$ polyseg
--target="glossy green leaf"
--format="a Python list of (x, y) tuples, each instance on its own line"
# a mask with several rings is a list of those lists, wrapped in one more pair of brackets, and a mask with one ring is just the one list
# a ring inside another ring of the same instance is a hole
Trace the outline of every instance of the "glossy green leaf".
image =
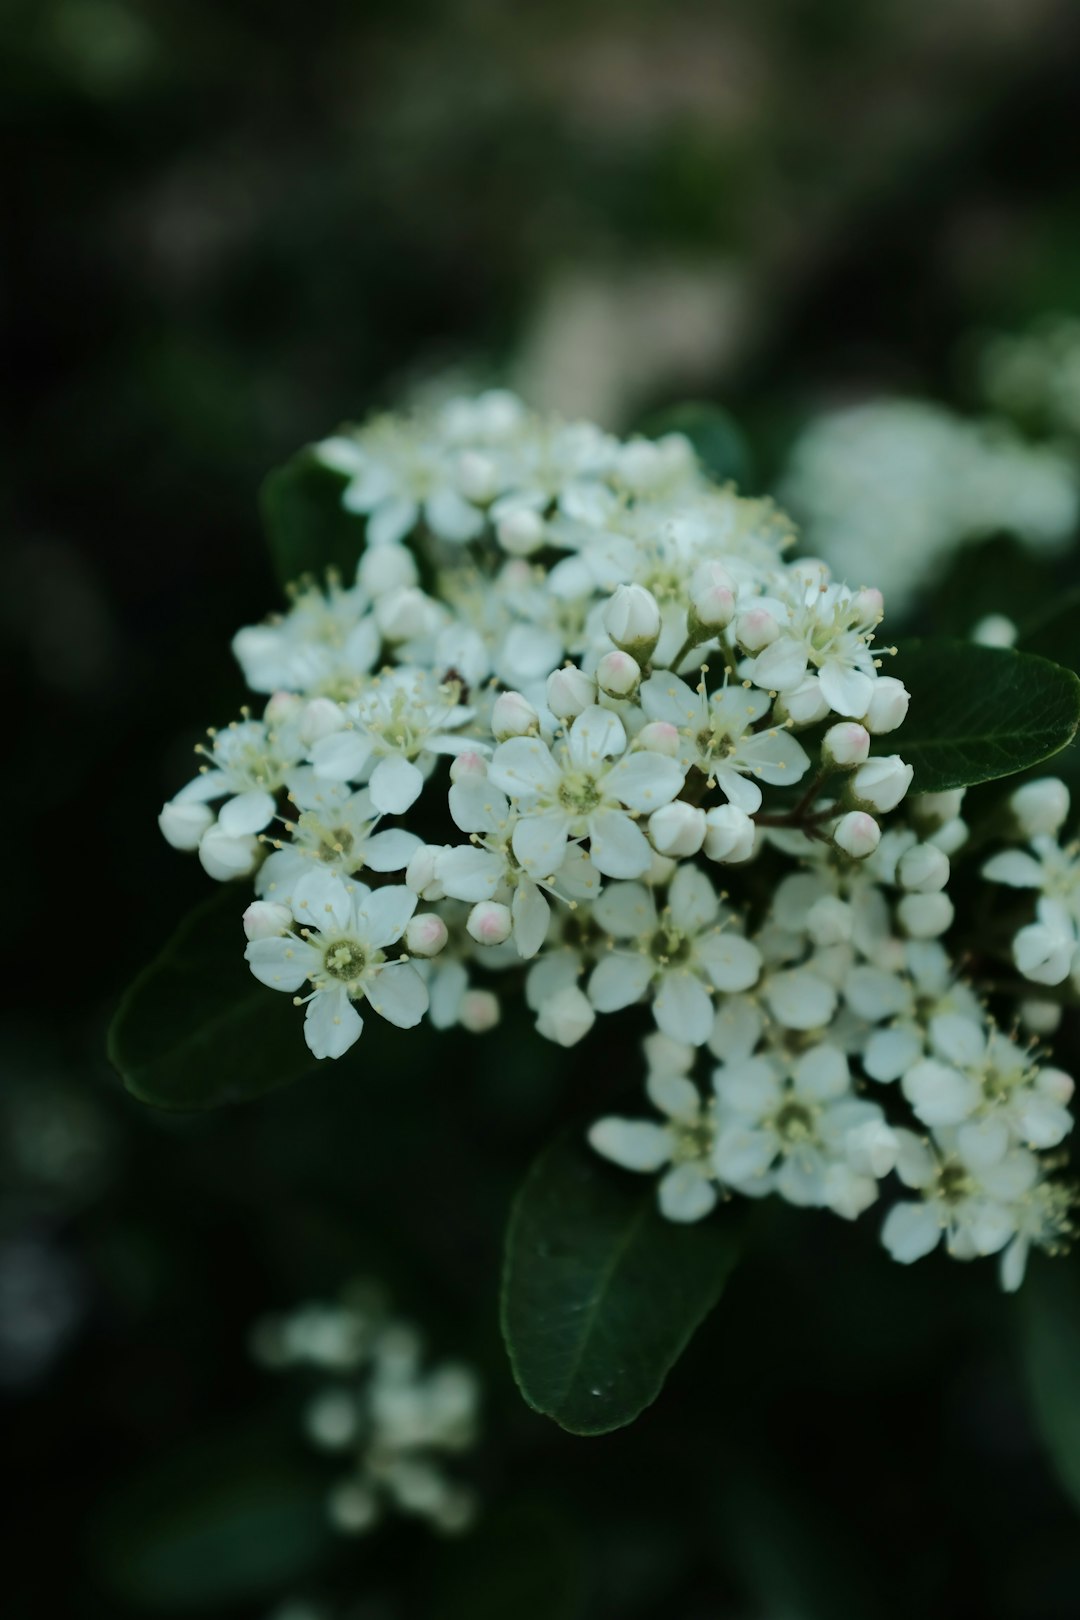
[(260, 492), (260, 508), (275, 570), (281, 585), (286, 585), (309, 573), (321, 578), (326, 569), (334, 568), (347, 583), (352, 581), (363, 545), (365, 529), (363, 519), (344, 510), (340, 499), (349, 479), (343, 474), (323, 465), (308, 447), (266, 477)]
[(1080, 1266), (1075, 1255), (1050, 1263), (1035, 1259), (1021, 1293), (1024, 1364), (1033, 1413), (1049, 1458), (1064, 1488), (1080, 1513)]
[(629, 1175), (606, 1164), (586, 1147), (579, 1130), (554, 1142), (534, 1163), (516, 1199), (506, 1237), (502, 1300), (502, 1329), (516, 1380), (527, 1403), (573, 1433), (602, 1434), (632, 1422), (658, 1395), (667, 1375), (703, 1319), (718, 1301), (740, 1248), (727, 1210), (691, 1226), (669, 1222), (658, 1213), (654, 1178)]
[(640, 429), (646, 436), (656, 439), (670, 433), (680, 433), (689, 439), (706, 472), (718, 483), (730, 481), (744, 488), (752, 475), (749, 450), (742, 433), (733, 418), (719, 406), (703, 402), (687, 402), (649, 415)]
[(1080, 681), (1073, 672), (1038, 656), (947, 639), (914, 639), (900, 643), (897, 657), (886, 661), (885, 672), (903, 679), (911, 694), (910, 712), (901, 729), (880, 739), (875, 752), (898, 753), (915, 768), (912, 792), (932, 792), (967, 786), (1015, 774), (1051, 758), (1072, 740), (1080, 720)]
[(243, 886), (227, 885), (188, 915), (158, 957), (144, 969), (125, 993), (108, 1033), (108, 1054), (130, 1092), (142, 1101), (168, 1109), (199, 1110), (253, 1098), (299, 1077), (314, 1064), (303, 1038), (303, 1018), (289, 996), (272, 991), (254, 979), (245, 961), (241, 917), (250, 892)]

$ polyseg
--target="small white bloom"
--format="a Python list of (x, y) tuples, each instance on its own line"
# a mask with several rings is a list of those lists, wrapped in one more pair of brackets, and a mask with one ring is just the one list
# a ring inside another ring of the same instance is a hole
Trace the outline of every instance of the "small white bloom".
[(603, 620), (606, 631), (617, 647), (643, 664), (651, 658), (660, 636), (661, 626), (661, 614), (656, 600), (648, 590), (637, 584), (624, 584), (618, 586), (604, 609)]
[(1055, 835), (1068, 817), (1070, 805), (1070, 790), (1060, 779), (1049, 777), (1029, 781), (1013, 792), (1008, 802), (1023, 838), (1030, 839), (1043, 835)]
[(501, 742), (515, 736), (533, 735), (539, 731), (539, 719), (536, 709), (521, 693), (510, 691), (499, 694), (493, 706), (491, 716), (491, 730), (496, 741)]
[(833, 832), (834, 843), (846, 854), (861, 861), (874, 853), (881, 840), (881, 828), (872, 816), (861, 811), (851, 811), (841, 817)]
[(682, 858), (693, 856), (701, 849), (707, 830), (706, 813), (700, 808), (678, 799), (652, 813), (649, 819), (649, 835), (656, 849), (664, 855)]
[(913, 777), (913, 769), (897, 755), (878, 757), (868, 761), (857, 769), (851, 783), (851, 792), (856, 801), (871, 810), (879, 813), (893, 810), (906, 793)]
[(292, 913), (289, 907), (279, 904), (263, 901), (255, 901), (247, 907), (243, 915), (243, 925), (246, 938), (251, 940), (282, 935), (291, 929), (293, 920)]
[(448, 938), (448, 931), (445, 921), (435, 913), (415, 913), (408, 923), (403, 937), (406, 948), (412, 955), (427, 958), (435, 957), (445, 948)]
[(547, 708), (559, 719), (574, 719), (596, 702), (596, 680), (574, 666), (570, 665), (553, 671), (546, 683)]
[(757, 833), (757, 827), (749, 814), (730, 803), (709, 809), (705, 817), (706, 824), (704, 852), (709, 859), (719, 863), (737, 864), (750, 859), (754, 852)]

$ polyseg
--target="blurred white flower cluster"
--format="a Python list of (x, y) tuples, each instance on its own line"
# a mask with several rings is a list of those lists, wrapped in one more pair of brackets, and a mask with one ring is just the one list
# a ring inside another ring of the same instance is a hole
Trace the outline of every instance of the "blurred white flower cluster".
[(980, 359), (980, 379), (984, 393), (994, 407), (1045, 432), (1073, 441), (1080, 439), (1080, 320), (1074, 316), (1048, 315), (1020, 334), (997, 334), (984, 346)]
[[(161, 812), (162, 831), (218, 878), (252, 876), (256, 898), (244, 914), (248, 961), (257, 979), (304, 1004), (306, 1042), (317, 1057), (340, 1057), (361, 1034), (365, 1006), (400, 1026), (491, 1028), (518, 981), (542, 1036), (571, 1047), (602, 1017), (644, 1003), (659, 1030), (648, 1052), (651, 1094), (669, 1119), (663, 1126), (599, 1123), (593, 1145), (630, 1168), (664, 1169), (660, 1206), (674, 1219), (695, 1219), (728, 1189), (859, 1214), (894, 1170), (922, 1199), (889, 1215), (885, 1242), (901, 1260), (926, 1251), (942, 1232), (957, 1257), (1008, 1250), (1011, 1282), (1031, 1240), (1052, 1247), (1065, 1228), (1065, 1205), (1033, 1150), (1050, 1146), (1012, 1092), (1041, 1084), (1029, 1058), (1016, 1085), (998, 1080), (999, 1038), (941, 942), (953, 922), (948, 859), (967, 839), (957, 797), (915, 803), (908, 822), (897, 817), (913, 774), (889, 736), (903, 725), (909, 696), (873, 642), (884, 606), (878, 589), (838, 582), (821, 560), (786, 560), (790, 528), (774, 507), (709, 483), (683, 436), (620, 441), (591, 426), (538, 417), (501, 391), (374, 423), (315, 447), (359, 521), (356, 581), (301, 585), (286, 615), (239, 632), (233, 645), (249, 685), (267, 705), (209, 736), (200, 773)], [(720, 1064), (706, 1098), (689, 1076), (706, 1051)], [(863, 1090), (899, 1080), (888, 1109)], [(884, 545), (891, 518), (876, 492)]]
[(273, 1371), (305, 1369), (316, 1382), (307, 1402), (304, 1425), (312, 1444), (349, 1460), (349, 1469), (333, 1486), (326, 1501), (331, 1522), (343, 1533), (358, 1534), (371, 1530), (388, 1510), (423, 1519), (440, 1532), (458, 1534), (471, 1526), (478, 1506), (474, 1492), (447, 1473), (446, 1460), (474, 1447), (478, 1432), (479, 1385), (471, 1369), (449, 1361), (424, 1370), (422, 1338), (412, 1324), (388, 1317), (373, 1291), (358, 1289), (338, 1303), (311, 1303), (286, 1316), (267, 1317), (256, 1324), (251, 1337), (252, 1354), (259, 1363)]
[(938, 577), (958, 550), (995, 534), (1006, 532), (1038, 552), (1052, 552), (1070, 544), (1080, 519), (1080, 481), (1073, 459), (1052, 446), (1028, 444), (1002, 422), (967, 420), (928, 402), (884, 398), (826, 413), (812, 420), (793, 446), (779, 495), (802, 526), (806, 546), (824, 558), (840, 577), (870, 575), (896, 613)]

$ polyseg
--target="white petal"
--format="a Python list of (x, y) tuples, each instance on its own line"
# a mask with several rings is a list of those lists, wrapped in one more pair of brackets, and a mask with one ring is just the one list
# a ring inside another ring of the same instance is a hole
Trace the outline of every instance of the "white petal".
[(707, 991), (695, 975), (680, 970), (663, 974), (660, 988), (654, 1002), (654, 1014), (658, 1027), (672, 1039), (683, 1041), (695, 1046), (703, 1045), (711, 1033), (713, 1022), (713, 1006)]
[(748, 815), (754, 814), (760, 807), (762, 800), (762, 792), (757, 783), (741, 775), (731, 761), (713, 766), (713, 775), (720, 789), (725, 795), (729, 803)]
[(653, 1122), (607, 1117), (596, 1122), (589, 1128), (588, 1141), (595, 1151), (625, 1169), (647, 1172), (656, 1170), (669, 1161), (671, 1154), (671, 1137), (667, 1128)]
[(517, 737), (501, 744), (495, 750), (489, 767), (488, 780), (512, 798), (527, 799), (542, 795), (553, 797), (557, 792), (562, 774), (546, 745), (537, 738)]
[(645, 751), (629, 755), (618, 761), (604, 778), (604, 794), (609, 798), (615, 798), (632, 810), (647, 812), (670, 802), (682, 788), (685, 778), (685, 770), (677, 761), (655, 753)]
[(902, 1025), (892, 1028), (875, 1031), (869, 1038), (863, 1054), (863, 1067), (870, 1078), (880, 1082), (894, 1082), (907, 1072), (923, 1055), (921, 1034), (914, 1026)]
[(580, 768), (593, 768), (603, 759), (622, 753), (626, 745), (626, 732), (617, 715), (596, 705), (592, 705), (584, 710), (573, 722), (569, 735), (569, 752), (574, 764)]
[(975, 1021), (958, 1014), (942, 1014), (931, 1019), (930, 1026), (931, 1041), (936, 1054), (951, 1063), (961, 1067), (978, 1064), (986, 1050), (986, 1036)]
[(397, 1027), (410, 1028), (419, 1023), (428, 1007), (428, 989), (412, 964), (397, 962), (384, 965), (365, 986), (366, 996), (373, 1009)]
[(786, 1029), (799, 1030), (811, 1029), (830, 1023), (836, 1004), (836, 991), (825, 981), (802, 968), (770, 975), (765, 985), (765, 999), (774, 1016)]
[(955, 1068), (932, 1059), (924, 1059), (911, 1068), (902, 1080), (902, 1088), (917, 1117), (926, 1125), (939, 1126), (959, 1124), (969, 1117), (980, 1101), (981, 1090), (975, 1081)]
[(809, 756), (787, 729), (778, 728), (764, 731), (740, 741), (735, 758), (742, 769), (751, 771), (755, 779), (774, 785), (795, 784), (802, 778), (810, 763)]
[(446, 847), (436, 860), (436, 873), (447, 894), (454, 898), (474, 903), (492, 898), (504, 876), (506, 866), (504, 856), (469, 845)]
[(941, 1229), (935, 1209), (929, 1204), (908, 1202), (896, 1205), (887, 1216), (882, 1229), (882, 1242), (894, 1259), (904, 1264), (909, 1264), (930, 1253), (939, 1244)]
[(677, 929), (684, 933), (697, 933), (714, 922), (719, 912), (719, 902), (712, 884), (704, 872), (689, 863), (679, 865), (669, 886), (668, 898), (672, 919)]
[(696, 957), (703, 965), (711, 981), (718, 989), (731, 993), (748, 989), (756, 983), (760, 975), (762, 960), (758, 947), (740, 935), (730, 932), (720, 932), (698, 941), (696, 947)]
[(546, 939), (550, 920), (550, 907), (547, 900), (536, 884), (526, 877), (520, 877), (511, 905), (514, 941), (520, 956), (524, 959), (535, 957)]
[(298, 920), (308, 926), (325, 931), (345, 932), (351, 927), (353, 919), (353, 905), (349, 890), (341, 879), (320, 865), (313, 864), (294, 886), (292, 901), (293, 911)]
[(661, 720), (681, 728), (703, 721), (703, 707), (700, 699), (687, 684), (674, 674), (663, 672), (649, 677), (639, 688), (639, 702), (650, 719)]
[(718, 1098), (725, 1108), (731, 1109), (750, 1120), (759, 1121), (767, 1115), (778, 1105), (781, 1095), (781, 1087), (772, 1062), (766, 1057), (756, 1057), (726, 1064), (714, 1071), (714, 1085)]
[(673, 1168), (662, 1179), (658, 1188), (658, 1201), (661, 1212), (667, 1219), (682, 1223), (694, 1222), (711, 1212), (717, 1201), (717, 1192), (704, 1168), (697, 1163), (687, 1162)]
[(624, 953), (612, 953), (602, 958), (595, 967), (588, 982), (587, 992), (592, 1005), (600, 1012), (614, 1012), (633, 1004), (645, 994), (652, 977), (653, 965), (649, 958), (642, 955), (628, 955)]
[(273, 989), (295, 993), (321, 962), (321, 954), (309, 945), (290, 937), (269, 937), (249, 942), (244, 953), (255, 977), (262, 983)]
[(403, 885), (390, 885), (370, 892), (356, 907), (358, 916), (366, 925), (363, 931), (366, 941), (375, 947), (384, 947), (400, 939), (416, 908), (418, 898), (414, 891)]
[(808, 660), (806, 645), (789, 637), (781, 636), (752, 661), (749, 667), (754, 684), (767, 691), (788, 692), (798, 686), (806, 675)]
[(893, 1017), (908, 1010), (912, 1000), (910, 988), (900, 976), (863, 964), (852, 969), (844, 980), (844, 996), (850, 1008), (860, 1017), (874, 1022)]
[(509, 817), (509, 806), (505, 795), (493, 786), (489, 777), (469, 776), (451, 785), (448, 796), (449, 809), (456, 825), (464, 832), (491, 832), (497, 830)]
[(713, 1166), (719, 1179), (735, 1187), (744, 1187), (764, 1176), (775, 1158), (777, 1145), (774, 1137), (769, 1133), (740, 1126), (732, 1126), (723, 1130), (718, 1137), (713, 1154)]
[(349, 999), (343, 987), (337, 987), (330, 991), (319, 993), (308, 1002), (305, 1017), (305, 1041), (317, 1059), (338, 1058), (354, 1044), (362, 1032), (363, 1020)]
[(819, 678), (821, 690), (831, 708), (844, 717), (860, 718), (866, 714), (874, 693), (874, 678), (835, 659), (827, 659), (820, 669)]
[(622, 811), (602, 810), (589, 817), (590, 857), (597, 870), (607, 876), (619, 878), (633, 878), (645, 873), (652, 863), (653, 852), (640, 828)]
[(400, 828), (389, 828), (375, 834), (364, 843), (362, 851), (364, 864), (373, 871), (388, 872), (403, 870), (422, 842), (417, 835)]
[(343, 782), (355, 779), (362, 773), (371, 755), (372, 743), (365, 733), (355, 730), (342, 730), (321, 738), (312, 746), (311, 757), (316, 775), (326, 780)]
[(838, 1097), (847, 1090), (850, 1078), (846, 1056), (836, 1047), (825, 1043), (806, 1051), (794, 1063), (792, 1073), (796, 1090), (803, 1096), (819, 1102)]
[(697, 1086), (683, 1074), (654, 1070), (649, 1075), (646, 1082), (646, 1090), (650, 1099), (659, 1110), (674, 1119), (686, 1123), (694, 1123), (701, 1115), (701, 1098)]
[(1032, 856), (1020, 850), (1007, 850), (995, 856), (985, 864), (982, 870), (983, 876), (992, 881), (1015, 887), (1028, 888), (1042, 888), (1045, 875), (1042, 865)]
[(961, 1158), (967, 1166), (976, 1171), (980, 1171), (1000, 1162), (1004, 1157), (1009, 1145), (1009, 1132), (1004, 1122), (993, 1117), (981, 1121), (966, 1123), (960, 1127), (957, 1133), (957, 1147)]
[(568, 836), (568, 817), (558, 813), (523, 817), (514, 828), (512, 845), (515, 856), (529, 874), (539, 880), (550, 878), (558, 871), (565, 856)]
[(373, 805), (384, 814), (402, 814), (412, 806), (421, 793), (425, 777), (415, 764), (401, 756), (393, 755), (380, 760), (372, 773), (369, 783), (369, 790)]
[(406, 497), (395, 497), (381, 501), (368, 519), (366, 539), (370, 547), (395, 544), (403, 540), (416, 524), (419, 513), (416, 501)]
[(629, 939), (653, 935), (658, 925), (656, 907), (650, 890), (640, 883), (616, 882), (606, 886), (593, 907), (593, 917), (600, 928), (618, 939)]
[(461, 542), (474, 538), (483, 530), (484, 521), (482, 514), (459, 494), (447, 486), (434, 490), (425, 503), (425, 514), (428, 524), (434, 533), (447, 540)]
[(256, 833), (264, 829), (273, 817), (275, 810), (275, 801), (270, 793), (260, 790), (251, 790), (235, 797), (222, 806), (218, 816), (218, 824), (229, 836), (240, 837)]

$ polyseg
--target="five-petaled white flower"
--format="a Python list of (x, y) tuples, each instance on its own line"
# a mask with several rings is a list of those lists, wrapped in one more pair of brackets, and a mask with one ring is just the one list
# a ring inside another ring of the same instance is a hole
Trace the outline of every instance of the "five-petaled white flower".
[(763, 802), (759, 780), (772, 785), (794, 785), (804, 774), (811, 760), (801, 745), (783, 726), (770, 725), (759, 731), (752, 729), (770, 711), (771, 699), (766, 692), (750, 686), (727, 686), (709, 694), (703, 677), (696, 691), (675, 674), (660, 672), (641, 685), (641, 704), (648, 718), (674, 725), (680, 733), (679, 758), (685, 769), (695, 766), (720, 787), (731, 804), (752, 815)]

